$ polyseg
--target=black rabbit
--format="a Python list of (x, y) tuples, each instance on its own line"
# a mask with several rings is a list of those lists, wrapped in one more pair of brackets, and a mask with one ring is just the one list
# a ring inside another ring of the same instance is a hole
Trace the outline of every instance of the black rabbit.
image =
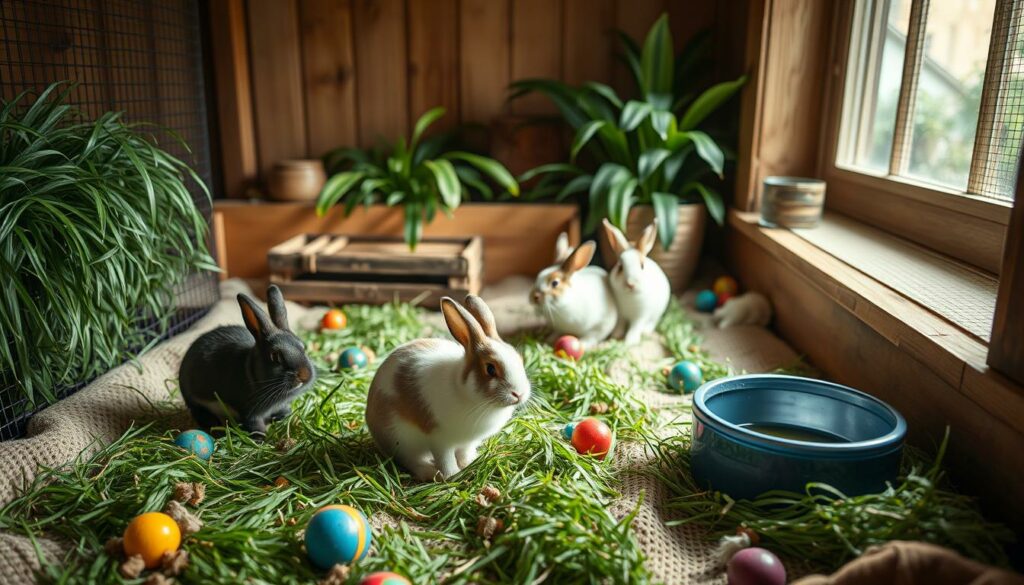
[(224, 425), (226, 419), (233, 419), (259, 439), (264, 435), (268, 424), (290, 414), (290, 402), (313, 385), (316, 375), (315, 367), (305, 353), (303, 344), (289, 329), (283, 295), (277, 286), (272, 285), (267, 289), (269, 316), (246, 294), (237, 295), (245, 326), (222, 326), (199, 337), (186, 352), (179, 370), (181, 393), (196, 422), (205, 429)]

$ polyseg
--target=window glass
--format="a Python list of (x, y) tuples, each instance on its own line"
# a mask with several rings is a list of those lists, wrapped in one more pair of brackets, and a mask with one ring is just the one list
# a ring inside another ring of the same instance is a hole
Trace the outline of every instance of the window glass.
[(966, 190), (971, 163), (994, 13), (995, 0), (931, 0), (925, 29), (924, 52), (914, 104), (911, 147), (906, 175), (959, 190)]

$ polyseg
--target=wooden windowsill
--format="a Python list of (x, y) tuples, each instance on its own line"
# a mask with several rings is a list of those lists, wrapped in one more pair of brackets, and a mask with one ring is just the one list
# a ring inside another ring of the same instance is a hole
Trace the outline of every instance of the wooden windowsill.
[(985, 343), (930, 310), (818, 247), (790, 230), (759, 227), (757, 214), (731, 210), (729, 216), (729, 224), (742, 235), (761, 247), (780, 262), (800, 273), (850, 313), (906, 354), (934, 372), (937, 376), (994, 416), (1003, 420), (1015, 428), (1024, 417), (1024, 390), (986, 365), (987, 348)]

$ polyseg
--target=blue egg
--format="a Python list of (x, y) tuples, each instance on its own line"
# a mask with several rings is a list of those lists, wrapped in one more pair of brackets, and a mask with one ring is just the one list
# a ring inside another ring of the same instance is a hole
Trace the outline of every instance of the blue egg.
[(563, 429), (563, 435), (567, 440), (571, 440), (576, 424), (577, 423), (567, 423)]
[(692, 393), (703, 384), (703, 376), (701, 370), (695, 363), (688, 361), (681, 361), (672, 368), (669, 375), (669, 383), (672, 388), (683, 393)]
[(716, 308), (718, 301), (717, 295), (709, 289), (699, 291), (695, 300), (695, 306), (698, 311), (705, 312), (711, 312)]
[(366, 517), (359, 511), (349, 505), (330, 505), (322, 508), (313, 516), (307, 526), (304, 537), (308, 556), (318, 568), (326, 570), (337, 564), (346, 565), (365, 557), (372, 544), (372, 532)]
[(360, 347), (351, 347), (344, 350), (340, 355), (338, 359), (339, 368), (350, 370), (358, 370), (366, 367), (368, 363), (368, 358), (365, 352)]
[(175, 438), (174, 443), (178, 446), (204, 460), (209, 460), (215, 450), (215, 443), (213, 438), (207, 433), (201, 430), (188, 430), (180, 434)]

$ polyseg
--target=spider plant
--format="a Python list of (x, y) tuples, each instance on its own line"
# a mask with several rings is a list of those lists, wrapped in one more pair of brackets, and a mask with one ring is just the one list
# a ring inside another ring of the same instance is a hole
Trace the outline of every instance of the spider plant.
[[(674, 52), (666, 14), (661, 16), (649, 31), (642, 49), (623, 35), (624, 58), (638, 87), (639, 98), (623, 100), (610, 86), (591, 81), (575, 87), (550, 79), (526, 79), (512, 83), (512, 99), (530, 92), (540, 92), (552, 100), (575, 133), (570, 150), (570, 162), (544, 165), (521, 175), (520, 181), (541, 177), (532, 195), (555, 195), (558, 200), (583, 191), (589, 193), (590, 207), (585, 229), (591, 232), (603, 216), (624, 231), (629, 211), (635, 205), (653, 205), (660, 242), (667, 250), (675, 236), (679, 203), (704, 202), (712, 218), (721, 225), (725, 214), (721, 196), (704, 181), (708, 174), (723, 176), (726, 155), (719, 143), (701, 127), (707, 118), (744, 85), (746, 77), (714, 85), (702, 92), (688, 90), (687, 84), (700, 69), (706, 37), (701, 36), (677, 57)], [(575, 163), (584, 151), (593, 164), (584, 167)]]
[(490, 158), (465, 151), (446, 151), (448, 136), (444, 133), (423, 140), (423, 135), (430, 125), (444, 115), (446, 109), (438, 107), (423, 114), (417, 121), (410, 139), (401, 136), (389, 150), (377, 149), (340, 148), (327, 153), (324, 158), (326, 168), (331, 175), (318, 198), (317, 213), (322, 216), (333, 206), (343, 202), (346, 217), (361, 203), (367, 206), (379, 201), (389, 206), (402, 205), (404, 209), (404, 239), (413, 251), (421, 239), (423, 225), (432, 221), (438, 210), (450, 215), (460, 204), (471, 187), (490, 200), (494, 194), (483, 178), (488, 177), (514, 196), (519, 194), (518, 183), (504, 166)]
[(31, 102), (27, 92), (0, 104), (0, 277), (4, 282), (0, 295), (0, 381), (5, 393), (16, 392), (27, 401), (27, 410), (55, 400), (55, 389), (91, 379), (155, 340), (150, 326), (154, 321), (162, 334), (174, 308), (173, 288), (195, 269), (216, 269), (205, 246), (206, 223), (185, 183), (193, 180), (206, 194), (206, 187), (186, 164), (165, 152), (139, 126), (126, 124), (119, 113), (109, 112), (92, 121), (66, 102), (72, 86), (54, 83)]

